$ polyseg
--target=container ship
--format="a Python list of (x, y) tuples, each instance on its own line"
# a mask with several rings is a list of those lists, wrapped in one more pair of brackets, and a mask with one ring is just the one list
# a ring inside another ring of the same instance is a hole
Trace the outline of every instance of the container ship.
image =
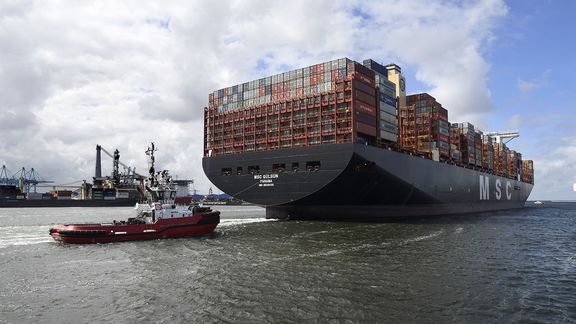
[(368, 220), (468, 213), (519, 208), (523, 207), (533, 187), (533, 163), (507, 147), (505, 139), (519, 134), (486, 133), (469, 123), (450, 123), (447, 109), (428, 93), (406, 95), (406, 81), (397, 64), (383, 65), (369, 59), (360, 63), (346, 58), (342, 58), (229, 87), (215, 91), (208, 96), (208, 107), (204, 108), (204, 145), (203, 168), (208, 178), (222, 191), (238, 199), (266, 207), (266, 218)]

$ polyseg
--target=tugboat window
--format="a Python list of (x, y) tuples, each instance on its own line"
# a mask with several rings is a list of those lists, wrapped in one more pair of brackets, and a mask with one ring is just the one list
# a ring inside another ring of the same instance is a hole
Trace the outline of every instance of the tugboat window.
[(243, 168), (241, 167), (237, 167), (237, 175), (241, 175), (243, 171)]
[(309, 161), (307, 162), (306, 163), (306, 170), (309, 171), (315, 171), (315, 172), (319, 170), (321, 165), (320, 161)]
[(230, 168), (222, 168), (222, 175), (227, 175), (225, 176), (231, 175), (232, 169)]
[(277, 172), (279, 173), (284, 171), (285, 169), (285, 164), (283, 163), (279, 163), (277, 164), (273, 164), (272, 170), (273, 172)]
[(248, 166), (248, 172), (252, 174), (256, 174), (259, 173), (259, 166)]

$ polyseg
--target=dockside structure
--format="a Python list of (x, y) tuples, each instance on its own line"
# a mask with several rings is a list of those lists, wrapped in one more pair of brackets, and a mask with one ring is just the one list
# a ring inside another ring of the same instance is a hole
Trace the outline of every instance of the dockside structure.
[[(432, 179), (425, 180), (428, 186), (434, 186), (435, 177), (440, 175), (465, 177), (453, 168), (473, 170), (465, 174), (479, 187), (473, 190), (478, 198), (491, 193), (483, 187), (492, 186), (491, 191), (500, 190), (496, 197), (502, 197), (501, 184), (504, 179), (514, 180), (513, 190), (523, 191), (514, 197), (514, 204), (484, 204), (467, 208), (471, 211), (480, 210), (514, 208), (527, 198), (533, 183), (533, 161), (522, 161), (520, 154), (507, 148), (469, 123), (449, 123), (448, 110), (427, 93), (406, 96), (405, 80), (398, 65), (392, 64), (384, 66), (372, 60), (366, 60), (361, 64), (346, 58), (342, 58), (218, 90), (209, 95), (209, 105), (204, 110), (204, 169), (210, 180), (225, 192), (243, 200), (267, 206), (268, 216), (277, 217), (315, 214), (318, 209), (310, 206), (338, 205), (342, 203), (328, 197), (341, 197), (328, 189), (343, 184), (368, 185), (354, 181), (344, 180), (343, 175), (351, 168), (353, 172), (374, 172), (377, 168), (390, 176), (389, 163), (413, 163), (415, 157), (452, 167), (447, 171), (438, 171), (433, 165), (426, 165), (424, 173), (407, 164), (407, 172)], [(408, 214), (399, 211), (402, 206), (448, 204), (450, 208), (438, 208), (437, 213), (449, 213), (456, 205), (440, 195), (417, 187), (422, 185), (414, 178), (407, 185), (405, 181), (395, 184), (409, 191), (401, 200), (379, 198), (370, 196), (389, 192), (372, 181), (368, 181), (374, 188), (366, 193), (369, 198), (346, 202), (351, 205), (359, 204), (391, 207), (395, 211), (387, 214)], [(374, 149), (380, 152), (370, 158), (358, 151)], [(311, 172), (330, 176), (310, 176)], [(354, 186), (338, 190), (355, 190)], [(342, 157), (329, 157), (339, 152)], [(489, 178), (484, 182), (480, 177), (485, 175)], [(393, 157), (386, 158), (387, 153), (394, 153)], [(400, 171), (391, 176), (401, 177)], [(386, 176), (377, 181), (387, 181)], [(413, 198), (420, 194), (422, 199)]]

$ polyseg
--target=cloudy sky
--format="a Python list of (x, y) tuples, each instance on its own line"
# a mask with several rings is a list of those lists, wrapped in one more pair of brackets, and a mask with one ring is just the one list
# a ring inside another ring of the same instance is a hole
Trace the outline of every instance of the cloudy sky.
[[(146, 169), (145, 148), (153, 140), (159, 148), (157, 163), (181, 178), (192, 178), (199, 192), (206, 193), (211, 185), (202, 172), (203, 110), (211, 91), (257, 78), (345, 56), (358, 61), (368, 58), (384, 63), (395, 62), (403, 68), (409, 93), (430, 92), (448, 109), (451, 122), (469, 121), (485, 130), (519, 130), (522, 136), (508, 145), (535, 161), (536, 183), (531, 199), (576, 199), (572, 184), (576, 182), (576, 22), (576, 1), (519, 0), (451, 1), (405, 0), (349, 1), (345, 0), (243, 1), (125, 1), (3, 0), (0, 4), (0, 162), (16, 173), (21, 167), (34, 168), (44, 178), (62, 184), (92, 178), (94, 171), (95, 147), (97, 143), (110, 151), (119, 148), (122, 162), (136, 166), (142, 173)], [(110, 172), (112, 160), (104, 158), (104, 172)]]

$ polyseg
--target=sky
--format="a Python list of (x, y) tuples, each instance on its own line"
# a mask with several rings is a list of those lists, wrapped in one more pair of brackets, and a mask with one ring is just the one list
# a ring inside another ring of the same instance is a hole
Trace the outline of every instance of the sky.
[[(156, 155), (157, 167), (169, 169), (179, 179), (193, 179), (198, 192), (206, 194), (212, 185), (202, 172), (203, 107), (207, 106), (209, 93), (220, 88), (342, 57), (360, 61), (369, 58), (385, 64), (393, 62), (401, 66), (406, 79), (408, 93), (429, 92), (448, 109), (451, 122), (469, 121), (484, 131), (518, 130), (521, 136), (507, 145), (535, 163), (535, 184), (530, 199), (576, 200), (576, 80), (576, 2), (557, 0), (492, 0), (470, 1), (392, 0), (196, 1), (147, 2), (132, 0), (123, 1), (3, 0), (0, 4), (0, 162), (14, 173), (23, 167), (34, 168), (43, 179), (62, 184), (91, 179), (95, 166), (95, 146), (99, 144), (109, 151), (119, 150), (123, 162), (144, 173), (147, 168), (144, 152), (152, 140), (159, 149)], [(112, 160), (103, 157), (103, 173), (111, 172)]]

